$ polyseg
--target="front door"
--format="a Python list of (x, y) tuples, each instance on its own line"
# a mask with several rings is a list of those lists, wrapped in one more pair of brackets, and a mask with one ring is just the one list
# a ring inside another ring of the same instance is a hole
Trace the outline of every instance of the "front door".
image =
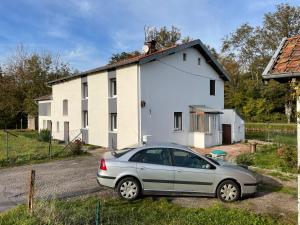
[(231, 125), (229, 124), (222, 124), (222, 128), (223, 134), (222, 143), (225, 144), (229, 144), (233, 143), (231, 141)]
[(169, 149), (163, 148), (152, 148), (146, 149), (141, 151), (134, 155), (131, 161), (137, 162), (137, 171), (141, 181), (143, 182), (144, 190), (163, 191), (172, 191), (173, 189), (174, 175), (174, 171), (172, 166), (171, 157)]
[(174, 149), (172, 150), (173, 156), (174, 170), (175, 176), (174, 187), (174, 191), (183, 192), (194, 192), (206, 194), (207, 193), (211, 194), (215, 192), (214, 188), (213, 190), (215, 179), (215, 170), (214, 166), (207, 161), (201, 157), (189, 152), (181, 150)]
[(65, 143), (69, 143), (70, 139), (69, 141), (69, 122), (64, 122), (64, 139)]

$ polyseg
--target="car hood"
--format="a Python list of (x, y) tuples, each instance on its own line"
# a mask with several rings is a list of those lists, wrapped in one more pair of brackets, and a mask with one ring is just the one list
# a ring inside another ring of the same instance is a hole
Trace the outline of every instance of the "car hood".
[(250, 170), (245, 166), (238, 165), (228, 161), (222, 160), (217, 160), (217, 161), (220, 165), (221, 168), (226, 168), (236, 170), (236, 171), (248, 174), (256, 178), (257, 178), (257, 175), (253, 172)]

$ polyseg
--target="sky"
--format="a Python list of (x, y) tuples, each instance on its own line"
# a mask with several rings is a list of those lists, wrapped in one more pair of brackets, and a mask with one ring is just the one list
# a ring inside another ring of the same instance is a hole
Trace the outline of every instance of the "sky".
[(5, 62), (8, 56), (13, 55), (18, 45), (23, 45), (26, 50), (40, 52), (45, 51), (60, 55), (61, 59), (75, 69), (82, 71), (106, 64), (112, 54), (125, 51), (141, 50), (144, 43), (144, 26), (166, 27), (177, 26), (181, 31), (183, 36), (189, 36), (195, 39), (200, 39), (205, 43), (219, 50), (224, 37), (232, 32), (240, 25), (246, 22), (254, 26), (262, 25), (264, 13), (274, 12), (277, 4), (286, 3), (293, 5), (300, 5), (300, 0), (283, 1), (267, 0), (139, 0), (0, 0), (0, 64)]

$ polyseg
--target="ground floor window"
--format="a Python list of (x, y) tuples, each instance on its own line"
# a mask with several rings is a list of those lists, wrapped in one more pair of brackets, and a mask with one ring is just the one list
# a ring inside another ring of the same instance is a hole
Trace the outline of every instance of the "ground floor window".
[(109, 130), (113, 131), (117, 131), (117, 113), (111, 113), (110, 119), (111, 129)]
[(57, 120), (57, 133), (59, 133), (59, 122)]
[(174, 112), (174, 129), (175, 131), (182, 130), (182, 112)]
[(219, 131), (221, 130), (220, 125), (221, 127), (220, 119), (220, 115), (218, 114), (198, 113), (190, 113), (190, 129), (193, 133), (194, 132), (213, 133), (215, 131)]
[(83, 111), (83, 127), (86, 128), (88, 127), (88, 111)]

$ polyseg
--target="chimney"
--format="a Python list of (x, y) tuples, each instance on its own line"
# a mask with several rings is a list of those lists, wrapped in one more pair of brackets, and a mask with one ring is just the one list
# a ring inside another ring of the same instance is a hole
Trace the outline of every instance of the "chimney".
[(150, 48), (149, 49), (147, 53), (148, 54), (149, 54), (153, 53), (157, 51), (156, 46), (157, 41), (156, 40), (152, 40), (147, 42), (146, 41), (146, 45)]

